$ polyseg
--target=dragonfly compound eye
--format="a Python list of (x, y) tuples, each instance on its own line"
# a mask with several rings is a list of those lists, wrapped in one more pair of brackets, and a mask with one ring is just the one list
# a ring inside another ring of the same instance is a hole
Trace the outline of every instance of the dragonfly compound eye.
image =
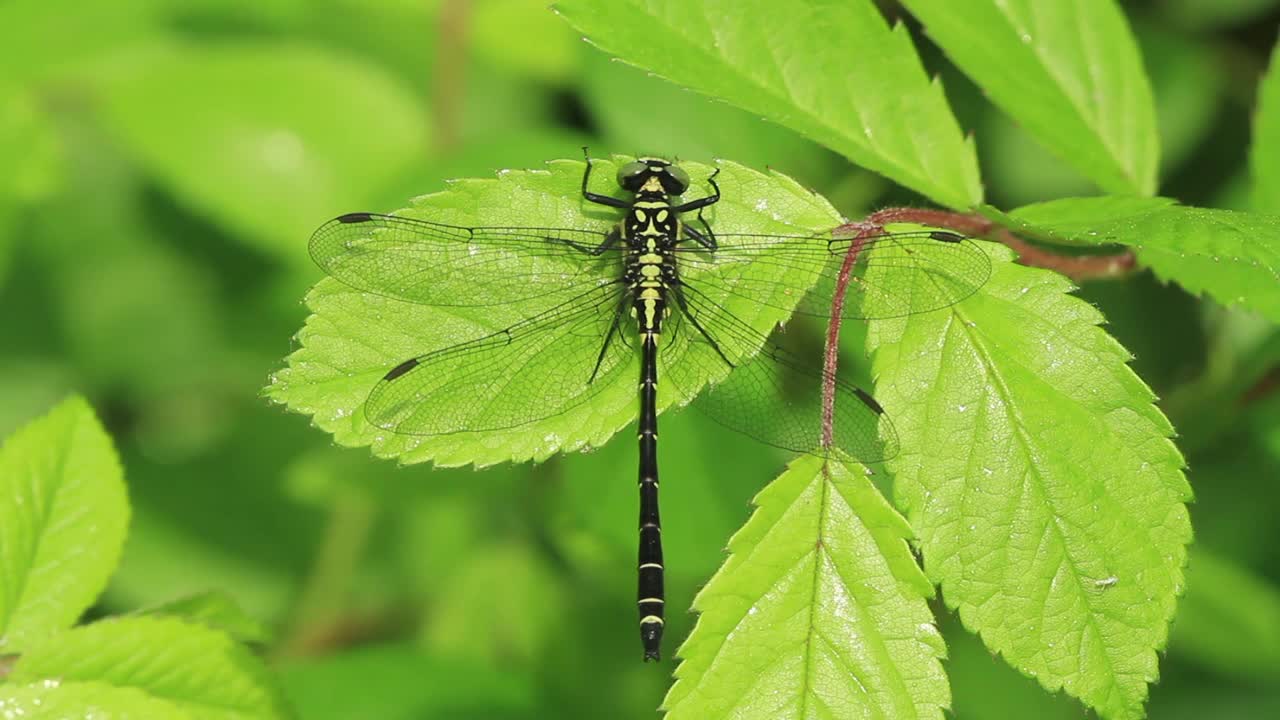
[(666, 176), (664, 183), (664, 187), (669, 194), (674, 195), (681, 195), (687, 190), (690, 184), (690, 178), (687, 172), (677, 165), (671, 165), (665, 168)]
[(616, 179), (618, 184), (623, 188), (633, 192), (638, 189), (643, 180), (642, 178), (651, 171), (649, 165), (640, 161), (632, 161), (619, 168)]

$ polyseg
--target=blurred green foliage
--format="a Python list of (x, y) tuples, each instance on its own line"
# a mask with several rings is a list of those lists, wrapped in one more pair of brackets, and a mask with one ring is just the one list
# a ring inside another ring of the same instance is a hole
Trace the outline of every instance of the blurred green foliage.
[[(306, 238), (316, 225), (345, 210), (390, 210), (454, 177), (485, 176), (500, 168), (533, 168), (589, 144), (599, 152), (650, 153), (776, 167), (819, 190), (850, 217), (885, 204), (925, 202), (792, 133), (608, 59), (535, 0), (8, 0), (0, 12), (0, 437), (76, 390), (86, 393), (120, 449), (134, 514), (121, 566), (94, 613), (122, 613), (216, 587), (272, 628), (265, 649), (304, 719), (650, 717), (668, 686), (668, 668), (641, 665), (633, 625), (634, 449), (623, 437), (594, 452), (487, 470), (404, 468), (331, 446), (330, 437), (257, 396), (306, 314), (300, 296), (321, 275), (306, 257)], [(1150, 704), (1151, 717), (1273, 718), (1280, 702), (1280, 394), (1276, 390), (1280, 345), (1275, 326), (1204, 303), (1144, 275), (1087, 284), (1079, 293), (1099, 307), (1182, 435), (1196, 495), (1190, 582)], [(1275, 42), (1280, 6), (1273, 0), (1148, 0), (1123, 3), (1150, 69), (1163, 150), (1161, 193), (1205, 207), (1249, 207), (1247, 156), (1256, 87)], [(748, 518), (748, 500), (781, 469), (786, 457), (686, 413), (663, 419), (669, 637), (685, 637), (694, 619), (681, 611), (721, 563), (726, 539)], [(1087, 180), (1038, 145), (942, 59), (923, 33), (912, 33), (931, 71), (940, 73), (963, 130), (975, 133), (989, 201), (1000, 207), (1090, 191)], [(997, 660), (955, 623), (943, 623), (956, 718), (1078, 717), (1075, 701), (1047, 694)], [(885, 11), (917, 26), (892, 2)]]

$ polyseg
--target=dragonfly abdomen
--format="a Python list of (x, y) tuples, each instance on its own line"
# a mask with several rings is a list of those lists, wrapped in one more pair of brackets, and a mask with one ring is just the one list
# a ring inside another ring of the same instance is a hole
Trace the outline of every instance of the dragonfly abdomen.
[(664, 606), (665, 602), (663, 558), (658, 497), (657, 422), (656, 399), (657, 375), (657, 336), (653, 334), (642, 334), (639, 435), (639, 485), (640, 499), (637, 602), (641, 635), (645, 660), (660, 660), (660, 645), (664, 623)]

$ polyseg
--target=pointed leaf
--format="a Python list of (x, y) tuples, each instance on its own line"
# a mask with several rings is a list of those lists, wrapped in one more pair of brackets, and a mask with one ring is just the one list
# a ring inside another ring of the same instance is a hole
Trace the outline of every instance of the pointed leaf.
[(926, 602), (933, 592), (906, 544), (911, 531), (865, 476), (836, 463), (824, 468), (823, 460), (805, 455), (756, 497), (757, 511), (729, 543), (730, 557), (693, 602), (701, 614), (693, 633), (678, 653), (684, 658), (665, 704), (670, 720), (760, 717), (780, 719), (822, 717), (859, 718), (941, 718), (950, 696), (939, 659), (946, 653)]
[(1186, 504), (1191, 495), (1168, 421), (1153, 404), (1154, 396), (1126, 364), (1129, 354), (1097, 326), (1103, 319), (1093, 307), (1066, 294), (1071, 288), (1062, 276), (1009, 263), (1011, 253), (991, 244), (995, 268), (984, 289), (948, 310), (871, 324), (869, 338), (879, 376), (876, 395), (906, 441), (901, 455), (891, 461), (896, 495), (920, 541), (928, 576), (942, 586), (943, 598), (992, 650), (1051, 690), (1062, 688), (1110, 719), (1141, 717), (1148, 684), (1156, 679), (1158, 659), (1183, 581), (1183, 568), (1191, 533)]
[(1254, 116), (1253, 141), (1250, 152), (1250, 162), (1254, 180), (1253, 207), (1261, 212), (1280, 213), (1280, 43), (1276, 44), (1269, 66), (1259, 85), (1256, 115)]
[(70, 718), (80, 718), (96, 720), (191, 720), (191, 716), (175, 704), (150, 696), (136, 689), (115, 687), (103, 683), (48, 681), (27, 685), (0, 684), (0, 717), (27, 720), (66, 720)]
[(906, 0), (905, 5), (924, 23), (926, 31), (998, 106), (1039, 140), (1108, 192), (1150, 195), (1155, 191), (1159, 148), (1152, 93), (1135, 40), (1120, 10), (1112, 0), (1007, 1), (981, 0), (959, 3), (949, 0)]
[(71, 625), (99, 596), (118, 562), (125, 537), (129, 511), (121, 467), (111, 442), (86, 402), (78, 396), (66, 400), (49, 413), (18, 430), (0, 448), (0, 653), (26, 650), (43, 637)]
[(1139, 262), (1150, 267), (1161, 279), (1175, 282), (1194, 294), (1208, 294), (1224, 306), (1239, 306), (1259, 312), (1273, 321), (1280, 321), (1280, 215), (1181, 206), (1166, 198), (1098, 197), (1094, 198), (1069, 198), (1026, 206), (1008, 213), (1014, 230), (1052, 241), (1084, 245), (1121, 244), (1134, 248)]
[[(374, 295), (326, 278), (308, 294), (307, 303), (314, 313), (298, 336), (302, 347), (288, 358), (289, 367), (275, 374), (266, 394), (291, 409), (313, 415), (315, 423), (346, 446), (371, 446), (375, 454), (408, 463), (432, 460), (441, 465), (486, 464), (546, 457), (558, 451), (599, 445), (635, 418), (638, 359), (630, 357), (608, 378), (600, 378), (598, 394), (558, 415), (507, 430), (425, 436), (396, 434), (371, 425), (365, 417), (364, 404), (372, 389), (387, 372), (409, 358), (495, 332), (548, 308), (537, 297), (514, 303), (495, 296), (492, 305), (481, 307), (428, 307)], [(405, 215), (458, 225), (561, 227), (608, 230), (618, 214), (586, 207), (581, 195), (582, 162), (552, 162), (549, 171), (503, 172), (497, 180), (458, 181), (446, 192), (421, 198)], [(717, 180), (726, 193), (708, 214), (717, 232), (767, 232), (805, 234), (839, 225), (839, 215), (822, 199), (779, 173), (765, 175), (726, 161)], [(705, 295), (748, 322), (756, 332), (766, 335), (788, 314), (708, 287)], [(557, 361), (591, 368), (603, 340), (576, 343), (571, 354), (557, 344)], [(532, 372), (497, 378), (513, 396), (525, 386), (532, 392), (545, 380)], [(495, 260), (492, 268), (509, 268), (513, 277), (528, 276), (530, 259), (512, 251)], [(701, 197), (713, 168), (695, 163), (681, 163), (695, 181), (688, 197)], [(796, 301), (817, 279), (815, 266), (813, 275), (779, 271), (778, 282), (794, 284)], [(659, 392), (661, 406), (687, 401), (668, 383)], [(615, 164), (597, 159), (594, 166), (598, 178), (613, 178)], [(486, 398), (497, 395), (497, 384), (476, 387)], [(680, 390), (697, 392), (692, 379)], [(434, 288), (444, 287), (450, 279), (441, 276)], [(470, 284), (461, 290), (476, 293)]]
[(728, 102), (814, 139), (861, 165), (949, 207), (969, 208), (983, 199), (973, 144), (963, 137), (938, 82), (927, 77), (904, 26), (890, 27), (870, 0), (809, 0), (781, 3), (764, 0), (666, 0), (599, 3), (588, 0), (562, 0), (555, 8), (602, 50), (671, 81)]
[(226, 632), (241, 642), (265, 644), (271, 640), (272, 634), (262, 623), (245, 612), (233, 597), (223, 591), (206, 591), (173, 600), (147, 609), (143, 614), (150, 615), (174, 616)]
[(134, 688), (154, 698), (172, 702), (196, 720), (261, 720), (292, 717), (264, 663), (224, 633), (173, 618), (141, 616), (104, 620), (67, 631), (25, 652), (12, 669), (11, 682), (30, 683), (48, 680), (104, 683), (117, 688)]

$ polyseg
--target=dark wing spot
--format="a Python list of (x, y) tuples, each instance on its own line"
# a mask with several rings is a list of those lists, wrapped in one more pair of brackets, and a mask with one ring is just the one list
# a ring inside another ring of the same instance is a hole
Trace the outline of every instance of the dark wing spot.
[(371, 213), (365, 212), (355, 212), (342, 215), (337, 218), (338, 223), (353, 224), (368, 222), (372, 219)]
[(398, 365), (387, 373), (384, 377), (384, 381), (392, 381), (410, 371), (419, 364), (418, 358), (412, 358)]
[(932, 239), (944, 242), (957, 243), (964, 241), (966, 238), (963, 236), (955, 233), (943, 231), (932, 231), (929, 236)]
[(875, 412), (882, 415), (884, 411), (881, 405), (871, 396), (860, 388), (854, 388), (853, 391), (865, 404)]

